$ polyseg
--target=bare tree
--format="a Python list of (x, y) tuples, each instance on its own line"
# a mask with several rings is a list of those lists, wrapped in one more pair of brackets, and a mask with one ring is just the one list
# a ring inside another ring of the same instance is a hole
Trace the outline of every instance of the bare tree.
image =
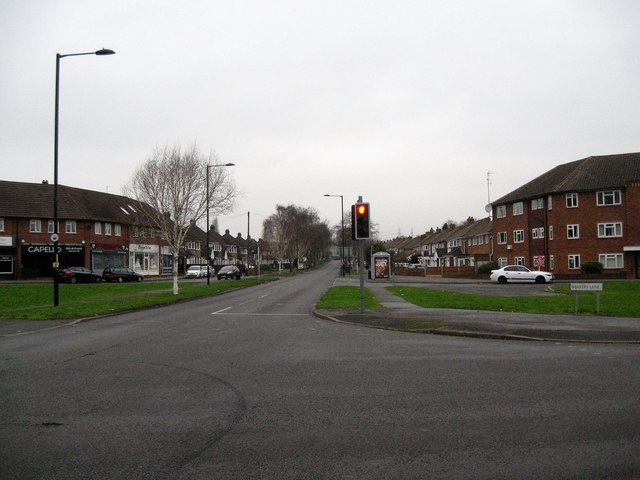
[(178, 146), (156, 148), (149, 158), (136, 170), (127, 189), (127, 193), (147, 206), (144, 212), (161, 232), (164, 239), (168, 242), (173, 260), (173, 293), (178, 295), (178, 256), (186, 235), (193, 221), (197, 222), (205, 215), (208, 207), (216, 213), (223, 213), (231, 210), (236, 196), (235, 185), (224, 167), (211, 169), (207, 197), (207, 165), (217, 164), (215, 155), (211, 154), (206, 158), (198, 149), (194, 143), (192, 146), (184, 150)]
[(282, 269), (282, 263), (289, 257), (291, 250), (291, 243), (293, 223), (290, 214), (290, 207), (286, 207), (281, 205), (276, 205), (276, 212), (264, 220), (263, 225), (263, 238), (269, 245), (270, 250), (278, 262), (280, 272)]

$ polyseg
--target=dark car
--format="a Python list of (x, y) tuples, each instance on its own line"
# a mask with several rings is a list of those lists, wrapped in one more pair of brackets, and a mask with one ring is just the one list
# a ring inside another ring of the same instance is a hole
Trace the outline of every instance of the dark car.
[(144, 278), (143, 276), (137, 273), (132, 269), (128, 267), (106, 267), (103, 272), (103, 279), (106, 281), (117, 281), (121, 283), (127, 281), (136, 281), (141, 282)]
[(89, 269), (84, 267), (69, 267), (58, 269), (57, 273), (59, 281), (75, 284), (76, 283), (97, 283), (102, 281), (102, 276), (98, 273), (93, 272)]
[(234, 265), (229, 265), (222, 267), (219, 271), (217, 275), (218, 280), (227, 279), (235, 279), (239, 280), (242, 276), (242, 273), (238, 267)]

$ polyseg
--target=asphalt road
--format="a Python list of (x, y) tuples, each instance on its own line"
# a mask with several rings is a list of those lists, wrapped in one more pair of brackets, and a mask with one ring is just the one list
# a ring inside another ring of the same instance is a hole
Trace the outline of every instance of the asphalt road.
[(0, 339), (0, 479), (137, 479), (336, 479), (412, 479), (640, 478), (640, 350), (637, 345), (589, 345), (500, 341), (400, 333), (329, 322), (310, 315), (314, 302), (334, 281), (338, 269), (330, 268), (213, 298)]

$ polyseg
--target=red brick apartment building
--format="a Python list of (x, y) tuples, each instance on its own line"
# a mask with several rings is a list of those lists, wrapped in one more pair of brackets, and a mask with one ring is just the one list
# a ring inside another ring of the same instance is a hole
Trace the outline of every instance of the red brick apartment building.
[(501, 264), (524, 264), (551, 271), (562, 277), (578, 276), (584, 262), (601, 262), (605, 273), (624, 278), (640, 278), (640, 152), (616, 155), (594, 156), (561, 165), (554, 168), (492, 203), (494, 252), (493, 258)]
[[(144, 216), (138, 202), (127, 197), (59, 185), (58, 203), (59, 207), (59, 239), (58, 252), (61, 267), (84, 266), (100, 272), (107, 266), (130, 266), (143, 275), (158, 275), (172, 272), (172, 261), (167, 245), (158, 232)], [(51, 276), (53, 271), (54, 247), (51, 236), (54, 231), (53, 210), (53, 185), (0, 181), (0, 279), (42, 277)]]

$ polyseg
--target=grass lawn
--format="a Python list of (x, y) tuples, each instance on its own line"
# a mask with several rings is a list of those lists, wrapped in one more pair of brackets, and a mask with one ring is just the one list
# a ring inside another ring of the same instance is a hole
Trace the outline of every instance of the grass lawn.
[[(570, 291), (570, 284), (553, 284), (554, 291), (565, 295), (523, 296), (517, 297), (491, 296), (451, 292), (415, 287), (394, 286), (388, 287), (389, 291), (416, 305), (429, 308), (447, 308), (549, 314), (575, 314), (575, 294)], [(630, 281), (621, 281), (617, 282), (604, 282), (603, 292), (600, 293), (600, 315), (607, 316), (632, 317), (640, 317), (640, 282)], [(581, 293), (579, 295), (579, 313), (586, 314), (596, 314), (596, 293)]]
[(219, 294), (232, 289), (247, 287), (274, 280), (276, 277), (264, 276), (259, 279), (255, 277), (247, 277), (238, 281), (216, 281), (208, 285), (198, 282), (180, 282), (179, 295), (172, 295), (172, 282), (111, 283), (89, 284), (60, 284), (59, 293), (60, 303), (58, 307), (53, 307), (53, 284), (18, 284), (0, 285), (0, 318), (9, 319), (23, 319), (42, 320), (82, 318), (173, 303), (189, 299)]
[[(325, 294), (324, 294), (316, 305), (316, 309), (356, 309), (360, 308), (360, 287), (352, 286), (331, 287)], [(383, 307), (369, 289), (364, 288), (364, 303), (365, 309), (377, 309)]]

